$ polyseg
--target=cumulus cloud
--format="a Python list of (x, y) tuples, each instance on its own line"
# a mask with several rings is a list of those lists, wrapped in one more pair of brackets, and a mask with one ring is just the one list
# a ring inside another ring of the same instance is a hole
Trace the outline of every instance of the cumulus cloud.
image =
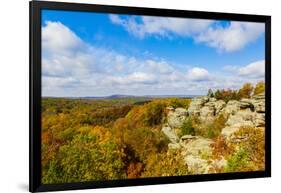
[(188, 79), (194, 81), (205, 81), (210, 80), (210, 75), (208, 71), (209, 70), (207, 70), (203, 68), (193, 67), (195, 68), (190, 69), (187, 74)]
[(264, 78), (265, 74), (265, 62), (264, 60), (260, 60), (249, 64), (243, 67), (239, 68), (238, 73), (241, 76), (255, 78)]
[[(114, 94), (148, 95), (151, 94), (200, 94), (205, 93), (208, 88), (224, 88), (228, 86), (232, 88), (237, 88), (243, 84), (250, 77), (257, 77), (250, 80), (254, 81), (263, 74), (261, 70), (264, 70), (264, 65), (258, 62), (242, 67), (237, 68), (236, 73), (231, 77), (216, 77), (206, 69), (198, 67), (189, 68), (189, 70), (181, 68), (172, 62), (161, 59), (157, 59), (150, 57), (140, 58), (121, 54), (117, 51), (91, 45), (86, 43), (69, 28), (60, 22), (55, 22), (47, 21), (42, 28), (42, 91), (43, 96), (102, 96)], [(124, 22), (119, 17), (113, 18), (116, 22)], [(156, 29), (149, 29), (151, 34), (156, 33)], [(179, 26), (178, 33), (184, 33)], [(158, 35), (163, 33), (159, 31)], [(146, 35), (146, 32), (142, 32)]]
[(224, 27), (217, 25), (210, 27), (207, 31), (203, 32), (198, 36), (195, 39), (197, 42), (204, 43), (211, 47), (217, 48), (220, 51), (231, 52), (239, 50), (245, 47), (246, 45), (255, 41), (264, 33), (264, 24), (262, 23), (246, 22), (230, 22), (229, 26)]
[(105, 95), (111, 92), (118, 92), (118, 89), (125, 89), (129, 92), (133, 92), (134, 88), (140, 88), (146, 85), (153, 85), (158, 84), (159, 80), (164, 81), (176, 81), (175, 75), (176, 71), (172, 64), (162, 59), (142, 59), (131, 56), (126, 56), (115, 51), (97, 47), (88, 44), (82, 40), (72, 31), (66, 26), (59, 22), (52, 22), (48, 21), (42, 28), (42, 73), (43, 95), (58, 95), (67, 96), (76, 91), (75, 95), (79, 94), (83, 95), (83, 92), (88, 93), (93, 93), (93, 95)]
[(44, 54), (48, 54), (47, 50), (48, 51), (56, 52), (58, 54), (62, 54), (64, 51), (63, 55), (67, 53), (71, 54), (77, 50), (82, 44), (82, 40), (66, 26), (59, 22), (52, 22), (48, 21), (44, 24), (46, 24), (42, 29), (42, 44), (44, 52)]
[(120, 16), (111, 14), (109, 17), (112, 23), (119, 25), (125, 28), (125, 30), (137, 37), (142, 38), (153, 35), (161, 37), (169, 37), (173, 35), (193, 38), (196, 42), (205, 44), (210, 47), (216, 48), (219, 52), (233, 52), (241, 49), (245, 47), (246, 45), (255, 41), (264, 33), (264, 24), (260, 23), (248, 22), (230, 22), (229, 25), (223, 25), (218, 21), (214, 20), (198, 19), (175, 18), (167, 17), (144, 16), (140, 17), (133, 17), (121, 18)]
[(111, 84), (116, 85), (114, 84), (126, 85), (130, 85), (138, 83), (145, 84), (154, 84), (157, 82), (157, 78), (153, 74), (149, 74), (142, 72), (134, 72), (134, 73), (123, 76), (113, 76), (106, 78), (108, 79), (102, 80), (104, 83)]
[(150, 16), (134, 17), (130, 16), (130, 17), (124, 19), (117, 15), (111, 14), (109, 17), (112, 23), (122, 26), (130, 33), (140, 38), (144, 38), (144, 37), (149, 35), (166, 36), (175, 35), (186, 36), (190, 36), (198, 33), (206, 29), (214, 22), (213, 20), (199, 19), (186, 19), (182, 18), (162, 17)]

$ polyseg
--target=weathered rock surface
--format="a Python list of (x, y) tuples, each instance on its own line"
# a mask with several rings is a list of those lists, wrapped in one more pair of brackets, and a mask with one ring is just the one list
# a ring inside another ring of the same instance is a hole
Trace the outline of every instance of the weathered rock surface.
[(202, 137), (196, 136), (196, 137), (190, 140), (181, 140), (182, 142), (181, 144), (183, 147), (182, 151), (182, 155), (186, 165), (195, 173), (208, 173), (208, 171), (210, 167), (208, 160), (206, 158), (212, 153), (212, 149), (210, 145), (214, 142), (210, 139), (207, 139)]
[(265, 113), (265, 97), (264, 92), (263, 94), (259, 94), (252, 97), (252, 101), (253, 101), (252, 103), (254, 107), (254, 110), (258, 113)]
[(215, 114), (218, 115), (225, 106), (226, 105), (225, 101), (221, 100), (217, 100), (219, 101), (216, 101), (215, 106), (216, 111)]
[(233, 142), (243, 140), (243, 136), (238, 139), (237, 139), (232, 135), (242, 127), (264, 127), (265, 125), (265, 106), (264, 93), (259, 95), (254, 96), (250, 99), (241, 99), (241, 101), (229, 101), (227, 105), (223, 111), (229, 115), (228, 119), (226, 123), (226, 127), (222, 129), (222, 130), (221, 134), (226, 137), (227, 141)]
[(169, 143), (168, 146), (169, 149), (180, 149), (181, 147), (182, 146), (178, 143)]
[(202, 106), (203, 108), (203, 105), (209, 101), (209, 98), (207, 97), (199, 97), (192, 99), (192, 100), (188, 109), (189, 116), (190, 115), (191, 115), (195, 116), (200, 115), (200, 110)]
[(189, 114), (192, 116), (199, 116), (201, 122), (208, 123), (213, 121), (216, 115), (218, 115), (225, 106), (226, 105), (224, 101), (222, 100), (216, 100), (215, 98), (203, 97), (200, 97), (193, 99), (188, 110)]
[(179, 138), (174, 130), (175, 129), (173, 129), (167, 124), (166, 124), (162, 127), (162, 131), (172, 143), (177, 143), (179, 140)]
[(256, 113), (255, 118), (255, 126), (258, 127), (265, 127), (265, 113)]
[(181, 127), (185, 120), (188, 115), (188, 111), (186, 109), (182, 108), (178, 108), (174, 109), (170, 107), (166, 109), (168, 110), (168, 112), (167, 119), (169, 126), (173, 128), (177, 128)]
[(180, 150), (184, 161), (187, 166), (192, 172), (197, 174), (208, 173), (219, 168), (223, 169), (228, 164), (224, 157), (218, 158), (216, 160), (212, 159), (212, 154), (213, 150), (212, 145), (215, 142), (211, 139), (200, 136), (185, 135), (181, 137), (178, 137), (174, 129), (179, 128), (184, 122), (188, 116), (194, 116), (198, 117), (201, 123), (212, 122), (217, 116), (222, 115), (227, 119), (225, 126), (221, 132), (221, 136), (225, 137), (227, 143), (238, 143), (245, 140), (248, 140), (249, 136), (238, 136), (233, 134), (243, 127), (253, 127), (257, 129), (264, 129), (265, 125), (265, 98), (264, 94), (260, 94), (248, 99), (242, 99), (239, 101), (235, 100), (231, 100), (226, 103), (222, 100), (216, 100), (215, 98), (205, 97), (193, 98), (188, 109), (180, 108), (175, 109), (171, 107), (167, 108), (168, 112), (167, 117), (167, 123), (163, 126), (162, 130), (172, 143), (167, 144), (169, 149), (176, 149)]
[(241, 109), (245, 109), (250, 108), (252, 111), (254, 109), (253, 102), (253, 100), (252, 99), (248, 99), (244, 98), (242, 99), (241, 99), (240, 103), (240, 107)]
[(195, 136), (197, 137), (192, 140), (184, 141), (180, 144), (184, 147), (185, 153), (189, 154), (198, 155), (202, 153), (210, 153), (212, 149), (211, 150), (210, 144), (214, 143), (213, 142), (211, 139), (205, 138), (199, 136)]
[(234, 100), (230, 100), (230, 102), (229, 100), (225, 107), (222, 111), (222, 113), (228, 116), (229, 115), (234, 114), (238, 111), (240, 110), (241, 103), (238, 101)]

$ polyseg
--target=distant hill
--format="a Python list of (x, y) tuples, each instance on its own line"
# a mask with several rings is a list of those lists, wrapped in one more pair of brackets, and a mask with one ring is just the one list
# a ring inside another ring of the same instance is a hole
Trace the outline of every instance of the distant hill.
[(202, 95), (138, 95), (130, 95), (114, 94), (116, 95), (104, 96), (94, 96), (76, 97), (58, 97), (46, 96), (42, 98), (61, 98), (78, 99), (95, 99), (99, 100), (110, 99), (123, 99), (130, 98), (143, 99), (147, 99), (164, 98), (192, 98), (197, 97)]
[(131, 98), (151, 98), (149, 99), (156, 98), (192, 98), (200, 96), (201, 95), (144, 95), (140, 96), (134, 95), (123, 95), (115, 94), (117, 95), (104, 96), (98, 97), (94, 96), (78, 97), (80, 98), (97, 99), (114, 99)]

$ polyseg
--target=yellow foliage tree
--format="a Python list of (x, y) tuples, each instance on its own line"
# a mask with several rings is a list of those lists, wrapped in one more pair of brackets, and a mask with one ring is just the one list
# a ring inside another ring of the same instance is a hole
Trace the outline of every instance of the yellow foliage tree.
[(238, 94), (239, 94), (241, 98), (250, 98), (252, 94), (254, 88), (252, 84), (250, 83), (245, 83), (241, 89), (239, 90)]
[(265, 85), (264, 81), (259, 82), (257, 83), (255, 88), (254, 91), (254, 95), (260, 94), (265, 92)]

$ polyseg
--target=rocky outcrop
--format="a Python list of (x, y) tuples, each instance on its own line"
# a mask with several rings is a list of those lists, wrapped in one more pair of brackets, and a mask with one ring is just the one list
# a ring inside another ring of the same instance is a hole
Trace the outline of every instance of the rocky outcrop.
[(253, 96), (253, 102), (254, 110), (258, 113), (265, 113), (265, 96), (264, 94), (261, 94)]
[(226, 105), (224, 101), (222, 100), (216, 100), (215, 98), (203, 97), (199, 97), (194, 99), (193, 99), (188, 110), (190, 116), (198, 116), (201, 121), (201, 122), (208, 123), (212, 122), (214, 120), (215, 116), (219, 114), (225, 106)]
[[(236, 139), (235, 140), (233, 134), (241, 128), (244, 127), (264, 127), (265, 125), (265, 98), (263, 93), (259, 95), (254, 96), (250, 99), (242, 99), (239, 101), (233, 102), (235, 101), (230, 101), (228, 102), (226, 108), (225, 106), (224, 112), (229, 115), (228, 119), (226, 123), (226, 127), (222, 129), (221, 135), (222, 134), (229, 142), (233, 142), (238, 140)], [(239, 140), (243, 140), (244, 139), (239, 139)]]
[(210, 169), (219, 168), (223, 168), (226, 166), (227, 162), (224, 157), (215, 160), (211, 158), (213, 150), (212, 148), (213, 140), (199, 136), (185, 135), (181, 137), (177, 136), (175, 129), (180, 128), (188, 116), (194, 117), (194, 116), (198, 117), (201, 123), (211, 123), (217, 116), (222, 115), (227, 119), (224, 127), (221, 132), (221, 136), (223, 136), (227, 143), (238, 143), (244, 140), (247, 140), (249, 136), (241, 136), (233, 135), (235, 132), (244, 127), (252, 127), (258, 129), (264, 129), (265, 125), (265, 98), (264, 94), (260, 94), (248, 99), (242, 99), (239, 101), (235, 100), (231, 100), (226, 103), (222, 100), (216, 100), (215, 98), (205, 97), (193, 98), (188, 109), (180, 108), (175, 109), (171, 107), (167, 108), (168, 111), (167, 116), (167, 123), (163, 125), (162, 131), (172, 143), (167, 144), (169, 149), (176, 149), (180, 150), (184, 161), (188, 168), (194, 173), (208, 173)]
[(169, 107), (167, 108), (168, 112), (167, 117), (167, 121), (170, 127), (175, 128), (179, 128), (183, 124), (185, 120), (188, 115), (188, 111), (186, 109), (182, 108), (177, 108), (175, 109), (171, 107)]
[(198, 116), (200, 115), (200, 111), (201, 109), (204, 105), (206, 103), (209, 101), (209, 97), (200, 97), (196, 98), (192, 99), (192, 100), (188, 109), (188, 112), (190, 116)]
[(215, 114), (218, 115), (222, 110), (225, 106), (227, 104), (222, 100), (218, 100), (217, 102), (216, 100), (215, 107), (216, 111)]
[(185, 162), (185, 163), (193, 173), (202, 174), (208, 173), (211, 168), (222, 168), (226, 166), (226, 161), (224, 158), (217, 160), (210, 159), (213, 150), (211, 146), (213, 144), (213, 140), (205, 138), (198, 136), (191, 136), (187, 135), (189, 136), (184, 136), (180, 139), (180, 143), (182, 147), (182, 153), (181, 153)]
[(166, 136), (172, 143), (177, 143), (179, 140), (179, 138), (174, 130), (175, 129), (173, 129), (167, 124), (166, 124), (162, 127), (162, 131)]
[(236, 112), (240, 110), (241, 104), (239, 101), (234, 100), (230, 100), (230, 102), (229, 100), (225, 107), (222, 111), (222, 115), (223, 114), (227, 116), (235, 114)]

